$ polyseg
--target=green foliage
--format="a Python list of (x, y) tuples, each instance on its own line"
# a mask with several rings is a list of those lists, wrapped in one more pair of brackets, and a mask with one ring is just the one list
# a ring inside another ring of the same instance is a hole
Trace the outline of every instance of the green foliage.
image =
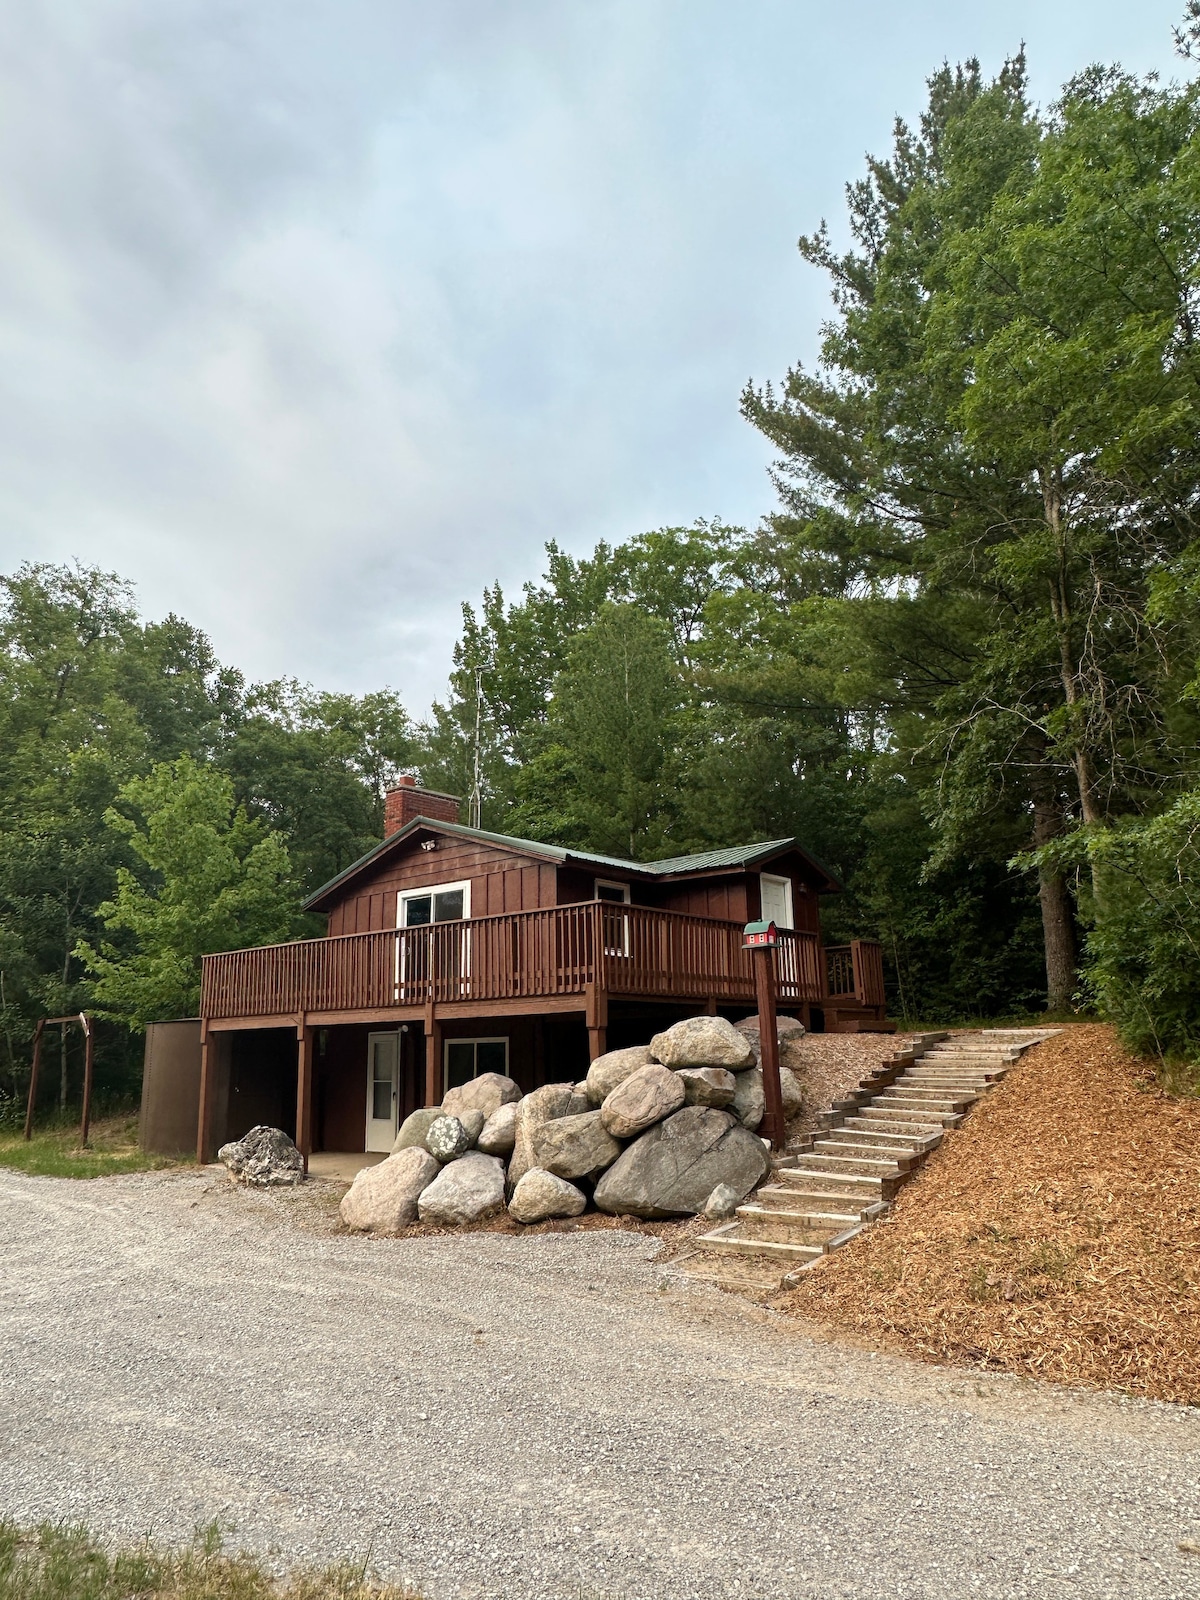
[[(678, 672), (686, 684), (693, 678), (709, 597), (737, 583), (730, 562), (741, 533), (716, 521), (687, 528), (667, 528), (635, 537), (615, 549), (602, 542), (588, 559), (572, 559), (551, 542), (546, 548), (547, 568), (541, 584), (526, 583), (520, 600), (508, 603), (498, 585), (485, 590), (479, 611), (464, 604), (462, 634), (456, 646), (448, 699), (434, 706), (430, 724), (422, 730), (421, 776), (428, 786), (468, 796), (473, 786), (478, 725), (483, 824), (489, 827), (511, 827), (510, 810), (517, 802), (523, 766), (544, 751), (556, 679), (563, 669), (571, 640), (594, 625), (606, 603), (633, 606), (667, 627)], [(526, 791), (522, 797), (523, 815), (533, 815), (540, 802)]]
[(539, 749), (519, 772), (516, 785), (518, 804), (510, 816), (510, 825), (534, 837), (633, 859), (649, 859), (669, 853), (673, 787), (671, 779), (679, 734), (682, 687), (667, 625), (636, 607), (605, 602), (594, 622), (571, 639), (563, 668), (555, 678)]
[(154, 766), (148, 776), (131, 780), (118, 793), (118, 804), (134, 814), (113, 808), (106, 814), (109, 825), (126, 839), (143, 873), (118, 866), (115, 896), (98, 908), (106, 932), (124, 941), (103, 940), (97, 948), (82, 940), (75, 952), (87, 967), (97, 1013), (141, 1031), (149, 1021), (195, 1014), (199, 1002), (200, 958), (203, 954), (287, 939), (296, 927), (298, 898), (284, 838), (235, 804), (232, 781), (212, 767), (204, 768), (187, 755)]
[(1085, 831), (1055, 848), (1064, 865), (1084, 860), (1096, 868), (1103, 899), (1088, 934), (1085, 988), (1101, 1016), (1114, 1022), (1131, 1049), (1166, 1062), (1200, 1063), (1200, 789), (1190, 789), (1158, 816)]
[(253, 686), (242, 698), (218, 759), (221, 769), (233, 779), (236, 798), (254, 815), (287, 838), (297, 881), (307, 894), (335, 876), (377, 842), (382, 833), (384, 794), (401, 770), (414, 762), (415, 746), (408, 716), (396, 695), (385, 689), (361, 697), (317, 692), (290, 680)]
[[(228, 776), (234, 800), (250, 819), (288, 847), (294, 877), (287, 914), (263, 915), (243, 906), (233, 918), (249, 938), (317, 930), (297, 918), (299, 899), (376, 843), (381, 830), (384, 789), (415, 755), (408, 719), (396, 696), (386, 689), (360, 697), (322, 694), (292, 682), (246, 686), (240, 674), (219, 664), (205, 636), (176, 616), (155, 623), (139, 620), (128, 584), (95, 568), (27, 565), (0, 581), (0, 1082), (10, 1100), (23, 1094), (35, 1018), (93, 1006), (95, 996), (78, 950), (100, 950), (109, 932), (98, 908), (122, 902), (118, 879), (149, 893), (158, 881), (127, 830), (106, 821), (124, 787), (181, 756)], [(202, 943), (231, 939), (230, 918), (206, 913), (197, 920), (191, 949), (182, 928), (168, 937), (161, 915), (139, 984), (140, 1001), (104, 989), (114, 1014), (151, 1016), (195, 993), (191, 973)], [(141, 1051), (124, 1029), (103, 1029), (97, 1044), (97, 1092), (111, 1099), (136, 1093)], [(79, 1075), (61, 1052), (55, 1098), (63, 1110)], [(136, 931), (127, 926), (111, 942), (124, 971), (135, 952)]]

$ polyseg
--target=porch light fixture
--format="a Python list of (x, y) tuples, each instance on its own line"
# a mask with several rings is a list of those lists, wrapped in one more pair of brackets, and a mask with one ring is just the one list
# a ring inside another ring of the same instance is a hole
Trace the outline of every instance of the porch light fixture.
[(776, 924), (772, 921), (756, 921), (745, 924), (743, 938), (743, 948), (748, 949), (777, 947), (778, 941)]
[(437, 841), (435, 837), (421, 842), (421, 849), (426, 852), (431, 852), (437, 850)]

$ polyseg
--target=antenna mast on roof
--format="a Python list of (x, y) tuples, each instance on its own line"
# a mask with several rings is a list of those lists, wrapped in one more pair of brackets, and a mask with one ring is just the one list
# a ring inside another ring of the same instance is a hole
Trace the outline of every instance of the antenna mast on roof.
[(469, 799), (469, 821), (472, 828), (479, 829), (481, 825), (481, 712), (482, 690), (482, 668), (476, 668), (475, 677), (476, 699), (472, 783)]

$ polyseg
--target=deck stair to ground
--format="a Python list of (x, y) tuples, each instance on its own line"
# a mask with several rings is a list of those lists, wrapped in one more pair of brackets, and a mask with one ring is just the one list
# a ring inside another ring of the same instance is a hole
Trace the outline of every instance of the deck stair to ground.
[[(807, 1268), (887, 1212), (896, 1192), (978, 1100), (997, 1086), (1024, 1052), (1056, 1030), (983, 1030), (967, 1034), (930, 1033), (917, 1036), (904, 1050), (893, 1053), (849, 1096), (833, 1103), (810, 1136), (774, 1159), (770, 1175), (729, 1221), (696, 1239), (701, 1262), (717, 1257), (733, 1270), (726, 1286), (743, 1288), (739, 1275), (761, 1287), (765, 1280)], [(700, 1266), (699, 1275), (727, 1279)]]

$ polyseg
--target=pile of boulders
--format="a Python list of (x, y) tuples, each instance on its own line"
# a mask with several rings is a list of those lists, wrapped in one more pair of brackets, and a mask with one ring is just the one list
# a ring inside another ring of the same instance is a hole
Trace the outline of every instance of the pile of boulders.
[[(359, 1173), (340, 1206), (349, 1228), (394, 1233), (416, 1221), (447, 1226), (478, 1222), (505, 1209), (520, 1224), (578, 1216), (590, 1205), (610, 1214), (652, 1219), (686, 1216), (705, 1211), (727, 1215), (758, 1184), (769, 1169), (769, 1154), (757, 1131), (765, 1112), (756, 1018), (735, 1026), (716, 1016), (701, 1016), (678, 1023), (642, 1046), (616, 1050), (595, 1060), (582, 1083), (552, 1083), (524, 1095), (512, 1079), (489, 1072), (449, 1091), (441, 1106), (417, 1111), (404, 1121), (388, 1159)], [(787, 1066), (780, 1066), (786, 1114), (802, 1104), (801, 1086)], [(788, 1035), (802, 1027), (780, 1018), (781, 1057)]]

